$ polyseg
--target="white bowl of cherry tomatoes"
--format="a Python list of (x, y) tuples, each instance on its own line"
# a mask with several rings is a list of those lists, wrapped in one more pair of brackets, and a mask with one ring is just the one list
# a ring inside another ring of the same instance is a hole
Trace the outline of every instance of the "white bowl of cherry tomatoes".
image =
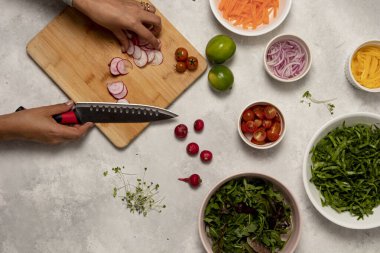
[(267, 149), (275, 146), (280, 143), (284, 136), (286, 130), (284, 117), (280, 110), (274, 105), (270, 103), (266, 102), (254, 102), (245, 107), (239, 118), (238, 123), (238, 131), (240, 136), (245, 143), (254, 148), (261, 149)]

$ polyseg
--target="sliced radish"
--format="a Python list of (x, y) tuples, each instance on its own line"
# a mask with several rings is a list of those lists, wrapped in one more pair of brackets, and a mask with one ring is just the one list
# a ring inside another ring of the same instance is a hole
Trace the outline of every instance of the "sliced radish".
[(133, 55), (133, 54), (135, 50), (135, 48), (131, 40), (129, 40), (129, 45), (127, 50), (127, 54), (129, 55)]
[(160, 52), (162, 51), (154, 50), (153, 51), (155, 55), (153, 61), (150, 63), (153, 65), (160, 65), (163, 61), (163, 54)]
[(146, 40), (142, 38), (139, 38), (138, 45), (140, 46), (144, 46), (149, 44), (150, 43)]
[(112, 95), (114, 98), (120, 100), (118, 99), (123, 99), (128, 94), (128, 90), (126, 86), (124, 85), (123, 84), (123, 89), (121, 93)]
[(114, 96), (115, 95), (122, 93), (125, 86), (123, 82), (122, 81), (118, 81), (116, 82), (115, 82), (107, 84), (107, 88), (110, 94)]
[(137, 59), (141, 58), (142, 54), (142, 51), (140, 47), (135, 45), (134, 48), (133, 58), (136, 59)]
[(119, 103), (124, 103), (129, 104), (129, 101), (127, 99), (123, 98), (124, 99), (120, 99), (116, 102)]
[(128, 74), (129, 71), (127, 67), (126, 62), (130, 62), (128, 60), (122, 59), (124, 60), (120, 60), (117, 64), (117, 68), (118, 72), (122, 75), (124, 75)]
[(109, 64), (109, 69), (111, 74), (116, 76), (120, 74), (120, 73), (117, 68), (117, 66), (118, 62), (122, 60), (122, 58), (118, 57), (114, 57)]
[(133, 69), (133, 65), (130, 60), (126, 59), (122, 59), (124, 60), (124, 63), (128, 70), (129, 70)]
[(148, 62), (148, 57), (146, 52), (145, 51), (141, 51), (142, 53), (140, 58), (138, 59), (136, 59), (135, 57), (134, 62), (136, 65), (137, 66), (141, 68), (145, 66)]
[(139, 46), (140, 44), (140, 42), (138, 36), (132, 36), (131, 41), (132, 39), (133, 44)]
[(146, 51), (148, 58), (148, 63), (151, 63), (155, 57), (155, 55), (154, 50), (148, 50)]

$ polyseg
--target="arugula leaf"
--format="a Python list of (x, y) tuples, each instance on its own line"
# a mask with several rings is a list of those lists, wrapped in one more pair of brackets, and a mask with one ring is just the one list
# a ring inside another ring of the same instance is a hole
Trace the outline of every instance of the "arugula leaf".
[(331, 131), (314, 146), (311, 151), (312, 155), (311, 159), (312, 163), (311, 168), (311, 172), (312, 176), (310, 180), (319, 190), (321, 194), (321, 202), (323, 206), (330, 206), (339, 213), (344, 212), (348, 212), (359, 220), (372, 214), (374, 208), (380, 205), (380, 129), (375, 125), (358, 124), (353, 126), (347, 127), (344, 122), (341, 126)]

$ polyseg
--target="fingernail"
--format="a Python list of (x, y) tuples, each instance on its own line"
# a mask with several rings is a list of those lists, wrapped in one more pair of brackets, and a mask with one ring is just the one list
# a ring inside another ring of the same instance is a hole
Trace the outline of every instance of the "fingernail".
[(123, 53), (127, 52), (126, 51), (125, 47), (124, 46), (123, 44), (121, 47), (122, 54)]
[(65, 103), (67, 106), (71, 106), (75, 103), (71, 100), (70, 100)]

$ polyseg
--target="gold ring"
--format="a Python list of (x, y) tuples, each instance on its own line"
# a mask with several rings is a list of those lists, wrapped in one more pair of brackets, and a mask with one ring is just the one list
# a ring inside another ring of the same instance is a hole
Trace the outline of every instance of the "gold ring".
[(148, 3), (141, 1), (140, 3), (144, 10), (146, 11), (150, 11), (151, 5)]

